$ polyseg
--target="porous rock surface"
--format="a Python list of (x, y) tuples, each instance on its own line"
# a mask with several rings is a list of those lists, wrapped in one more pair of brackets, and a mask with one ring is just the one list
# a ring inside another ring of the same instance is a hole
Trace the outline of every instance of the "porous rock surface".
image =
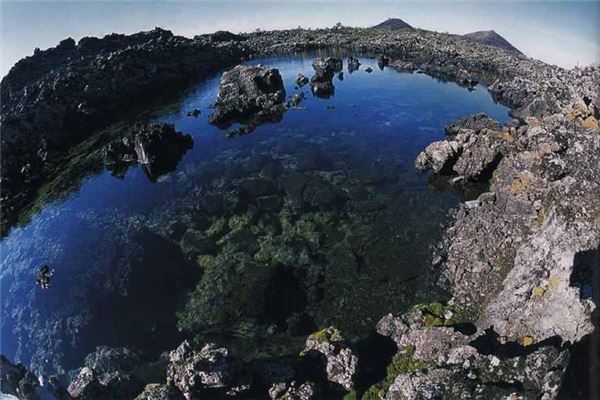
[(327, 378), (331, 382), (341, 385), (345, 390), (351, 390), (353, 386), (353, 379), (357, 369), (358, 359), (352, 350), (344, 340), (340, 332), (334, 327), (330, 327), (311, 335), (307, 339), (304, 351), (308, 354), (315, 352), (320, 354), (325, 357)]
[(260, 66), (253, 66), (239, 65), (234, 68), (223, 73), (220, 82), (219, 94), (214, 105), (214, 112), (210, 118), (210, 122), (216, 125), (225, 127), (234, 122), (246, 122), (250, 125), (256, 124), (261, 121), (270, 120), (275, 121), (281, 119), (285, 108), (285, 90), (281, 76), (277, 69)]
[(281, 383), (273, 385), (269, 392), (270, 398), (274, 400), (312, 400), (318, 398), (316, 392), (315, 386), (313, 383), (307, 382), (297, 385), (295, 381), (289, 384)]
[(227, 349), (218, 347), (211, 342), (200, 349), (195, 349), (188, 341), (184, 341), (179, 347), (170, 353), (170, 362), (167, 369), (167, 382), (172, 384), (180, 390), (186, 399), (192, 399), (206, 388), (224, 388), (231, 380), (230, 365)]

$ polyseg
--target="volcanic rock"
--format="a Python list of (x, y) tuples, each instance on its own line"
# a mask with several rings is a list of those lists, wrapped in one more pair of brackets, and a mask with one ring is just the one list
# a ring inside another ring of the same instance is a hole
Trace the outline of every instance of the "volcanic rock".
[(213, 124), (225, 128), (236, 122), (248, 123), (248, 125), (254, 125), (263, 121), (275, 121), (281, 119), (285, 108), (285, 91), (282, 79), (278, 70), (261, 66), (251, 66), (239, 65), (231, 70), (225, 72), (220, 81), (219, 95), (214, 105), (214, 112), (208, 120)]
[(344, 340), (339, 331), (335, 327), (330, 327), (313, 334), (308, 337), (303, 352), (307, 353), (314, 352), (319, 353), (325, 357), (326, 361), (326, 365), (327, 379), (342, 386), (345, 390), (351, 390), (353, 386), (353, 379), (357, 369), (358, 359), (354, 353)]
[(135, 125), (122, 134), (122, 138), (111, 142), (104, 146), (101, 150), (106, 167), (117, 174), (122, 173), (129, 166), (136, 163), (142, 164), (150, 180), (155, 182), (158, 177), (174, 170), (186, 151), (194, 145), (191, 137), (176, 131), (173, 125), (165, 124), (144, 123)]

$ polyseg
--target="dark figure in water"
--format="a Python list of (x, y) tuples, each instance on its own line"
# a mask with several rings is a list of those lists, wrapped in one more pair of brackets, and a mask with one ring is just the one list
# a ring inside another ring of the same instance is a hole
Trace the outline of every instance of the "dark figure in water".
[(51, 277), (53, 273), (54, 270), (49, 267), (51, 266), (46, 265), (42, 265), (39, 269), (36, 278), (36, 284), (42, 288), (43, 289), (47, 289), (50, 287)]

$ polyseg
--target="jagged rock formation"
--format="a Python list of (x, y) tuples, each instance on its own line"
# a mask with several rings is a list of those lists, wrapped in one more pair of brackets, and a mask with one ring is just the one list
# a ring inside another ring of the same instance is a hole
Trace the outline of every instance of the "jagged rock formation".
[(308, 355), (312, 352), (316, 352), (325, 357), (327, 378), (331, 382), (338, 384), (348, 391), (352, 389), (353, 385), (353, 379), (356, 372), (358, 359), (343, 338), (339, 330), (334, 327), (330, 327), (309, 336), (307, 339), (305, 349), (302, 351)]
[(178, 348), (170, 353), (169, 358), (170, 361), (167, 370), (167, 383), (176, 386), (186, 399), (193, 399), (210, 389), (218, 389), (233, 385), (235, 378), (235, 366), (229, 356), (226, 348), (218, 347), (213, 343), (209, 343), (199, 349), (195, 349), (188, 341), (184, 341)]
[(333, 95), (335, 88), (333, 84), (333, 79), (335, 72), (341, 71), (343, 67), (342, 60), (331, 57), (319, 58), (314, 60), (312, 64), (316, 74), (310, 79), (311, 89), (315, 95), (326, 98)]
[(388, 18), (387, 20), (380, 23), (374, 26), (373, 27), (373, 28), (382, 29), (397, 30), (406, 29), (413, 29), (413, 27), (405, 22), (401, 19), (397, 18)]
[(239, 65), (231, 70), (224, 72), (221, 78), (219, 94), (213, 107), (215, 111), (210, 118), (210, 122), (221, 127), (228, 127), (234, 122), (244, 122), (248, 127), (245, 132), (249, 132), (253, 127), (262, 121), (276, 121), (281, 119), (285, 108), (285, 90), (282, 79), (278, 70), (261, 66), (249, 66)]
[(140, 355), (128, 348), (111, 348), (103, 346), (98, 348), (86, 357), (83, 367), (77, 371), (77, 375), (70, 383), (68, 387), (69, 394), (75, 399), (132, 399), (144, 388), (144, 374), (139, 374), (144, 361)]
[(130, 165), (138, 163), (144, 166), (144, 170), (151, 181), (155, 181), (160, 176), (175, 169), (185, 152), (194, 145), (191, 136), (176, 131), (173, 125), (163, 124), (145, 124), (137, 124), (130, 128), (119, 138), (105, 145), (101, 150), (106, 167), (116, 175), (123, 175)]
[(459, 178), (471, 180), (482, 180), (489, 179), (489, 175), (494, 169), (509, 146), (502, 138), (499, 124), (484, 114), (479, 114), (467, 117), (447, 126), (446, 133), (449, 139), (443, 141), (430, 143), (424, 151), (420, 153), (415, 162), (415, 167), (421, 170), (431, 169), (436, 173), (456, 173)]
[(504, 38), (492, 29), (487, 31), (478, 31), (466, 34), (461, 36), (467, 39), (478, 43), (505, 49), (505, 50), (521, 54), (523, 54)]

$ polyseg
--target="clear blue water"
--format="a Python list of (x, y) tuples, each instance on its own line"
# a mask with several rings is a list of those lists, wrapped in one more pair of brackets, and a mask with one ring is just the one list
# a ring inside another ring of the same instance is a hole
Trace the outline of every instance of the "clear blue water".
[[(305, 87), (306, 97), (298, 109), (289, 110), (281, 122), (262, 125), (249, 135), (229, 139), (206, 121), (218, 91), (219, 74), (192, 88), (177, 102), (155, 112), (153, 119), (174, 124), (178, 130), (193, 136), (194, 144), (174, 171), (151, 183), (140, 166), (130, 168), (121, 180), (106, 171), (88, 176), (75, 191), (44, 206), (26, 225), (14, 228), (1, 243), (1, 352), (41, 371), (60, 372), (78, 365), (84, 355), (98, 345), (133, 345), (152, 355), (175, 346), (183, 336), (217, 334), (197, 321), (181, 333), (176, 327), (176, 311), (184, 310), (188, 295), (202, 276), (194, 258), (180, 252), (179, 239), (185, 229), (205, 230), (218, 219), (240, 215), (269, 216), (283, 222), (283, 210), (262, 210), (253, 203), (242, 210), (227, 205), (245, 179), (263, 177), (273, 166), (281, 177), (296, 171), (330, 189), (342, 200), (334, 205), (318, 202), (293, 213), (324, 219), (318, 240), (303, 239), (321, 276), (315, 292), (300, 293), (311, 329), (336, 324), (351, 336), (365, 333), (385, 312), (396, 311), (415, 297), (403, 283), (419, 275), (448, 209), (461, 200), (456, 194), (431, 191), (427, 175), (417, 173), (412, 165), (417, 154), (429, 143), (442, 138), (445, 123), (475, 112), (484, 112), (502, 122), (508, 119), (507, 109), (493, 102), (484, 87), (471, 92), (452, 83), (442, 83), (426, 75), (401, 73), (388, 69), (380, 70), (373, 59), (361, 59), (362, 69), (334, 78), (335, 94), (330, 100), (313, 97)], [(254, 331), (252, 346), (305, 334), (290, 332), (290, 323), (279, 320), (298, 310), (265, 309), (271, 319), (244, 315), (244, 307), (232, 305), (243, 313), (222, 316), (219, 336), (234, 343), (244, 329)], [(293, 83), (298, 72), (312, 77), (312, 57), (266, 59), (258, 62), (280, 69), (289, 96), (298, 91)], [(34, 284), (37, 268), (45, 262), (54, 268), (51, 287), (45, 291)], [(202, 286), (209, 303), (228, 301), (236, 287), (206, 294), (211, 283)], [(269, 281), (263, 295), (276, 298), (272, 303), (294, 301), (277, 291), (277, 282)], [(278, 260), (276, 264), (298, 277), (300, 267)], [(194, 107), (203, 111), (196, 119), (186, 115)], [(261, 242), (268, 235), (256, 228), (252, 231)], [(230, 248), (218, 243), (216, 253)], [(255, 252), (244, 246), (239, 252)], [(300, 257), (288, 262), (299, 264)], [(371, 75), (363, 70), (370, 65)]]

